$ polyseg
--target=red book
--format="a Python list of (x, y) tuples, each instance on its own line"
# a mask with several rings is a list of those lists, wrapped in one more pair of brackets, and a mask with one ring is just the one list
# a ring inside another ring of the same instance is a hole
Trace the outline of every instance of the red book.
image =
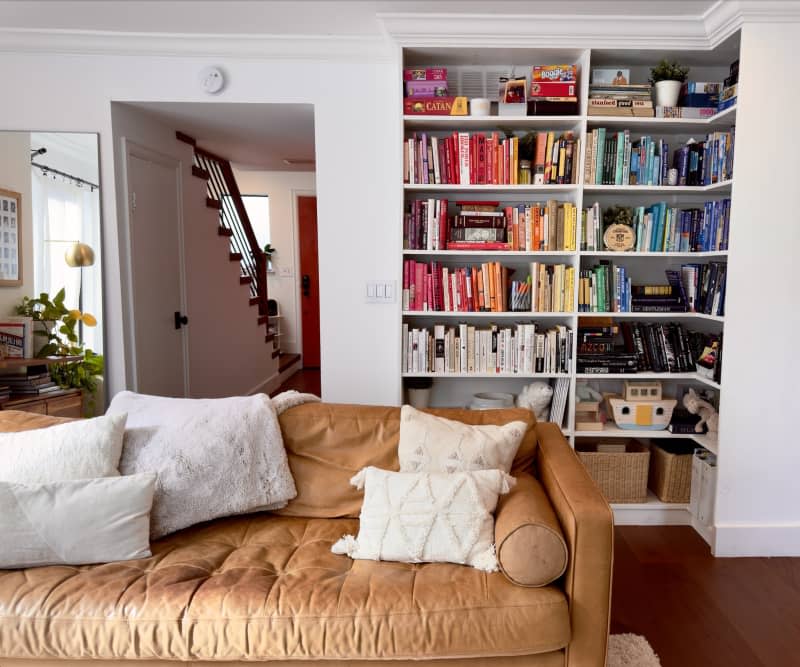
[(468, 294), (466, 286), (466, 269), (460, 269), (458, 274), (459, 282), (459, 289), (461, 296), (460, 301), (461, 311), (469, 311), (468, 300)]
[(498, 250), (510, 250), (508, 243), (500, 242), (448, 242), (446, 248), (448, 250), (457, 250), (462, 251), (473, 250), (477, 251)]
[(472, 287), (473, 303), (473, 311), (478, 312), (480, 309), (479, 303), (478, 282), (478, 276), (480, 271), (479, 267), (473, 267), (471, 274)]
[(409, 274), (409, 265), (411, 260), (404, 260), (403, 267), (403, 289), (405, 290), (409, 289), (410, 285)]
[(432, 276), (430, 273), (426, 273), (425, 278), (426, 288), (425, 292), (426, 296), (426, 310), (433, 310), (433, 297)]
[(471, 135), (469, 143), (469, 154), (470, 184), (477, 184), (477, 135)]
[(413, 310), (418, 311), (422, 310), (424, 282), (424, 272), (425, 266), (421, 263), (416, 263), (415, 268), (415, 301)]
[(477, 137), (477, 176), (479, 184), (487, 184), (486, 177), (487, 172), (486, 169), (486, 136), (481, 132)]
[(438, 220), (439, 228), (439, 241), (437, 250), (441, 250), (445, 248), (447, 242), (448, 222), (448, 215), (447, 211), (448, 207), (448, 199), (440, 200), (439, 221)]

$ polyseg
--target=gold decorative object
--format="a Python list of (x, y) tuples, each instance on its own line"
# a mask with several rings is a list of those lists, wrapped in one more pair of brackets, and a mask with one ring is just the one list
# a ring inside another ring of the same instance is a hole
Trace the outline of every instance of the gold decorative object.
[(617, 223), (607, 227), (603, 236), (604, 244), (608, 250), (617, 251), (626, 251), (633, 248), (635, 244), (635, 235), (631, 226)]
[(93, 250), (88, 244), (77, 242), (69, 247), (65, 254), (65, 260), (68, 266), (73, 267), (80, 267), (93, 266), (95, 259), (95, 255)]

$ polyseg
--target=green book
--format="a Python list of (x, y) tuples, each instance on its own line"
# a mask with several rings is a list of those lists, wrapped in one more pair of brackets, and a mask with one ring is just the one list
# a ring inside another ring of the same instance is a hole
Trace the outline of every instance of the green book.
[(606, 129), (601, 127), (598, 131), (597, 152), (595, 157), (596, 163), (595, 184), (602, 184), (604, 175), (603, 170), (603, 159), (605, 155), (605, 141)]

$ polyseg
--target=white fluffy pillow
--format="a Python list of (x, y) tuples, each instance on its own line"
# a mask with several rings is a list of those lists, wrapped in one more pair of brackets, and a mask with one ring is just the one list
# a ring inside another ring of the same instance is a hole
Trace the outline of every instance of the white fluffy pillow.
[(365, 490), (358, 536), (346, 535), (332, 546), (332, 551), (356, 559), (386, 560), (411, 563), (428, 562), (449, 562), (469, 565), (482, 570), (492, 572), (498, 569), (494, 546), (494, 512), (499, 495), (508, 492), (515, 483), (514, 478), (499, 470), (486, 470), (450, 473), (401, 473), (366, 467), (350, 480), (354, 487)]
[(520, 420), (503, 425), (471, 425), (422, 412), (405, 404), (401, 409), (400, 432), (398, 454), (401, 472), (450, 472), (492, 469), (499, 469), (507, 473), (511, 470), (514, 458), (528, 426)]
[(116, 394), (106, 414), (128, 413), (120, 470), (124, 475), (152, 471), (158, 474), (151, 518), (151, 538), (157, 538), (197, 523), (224, 516), (283, 507), (296, 493), (274, 408), (266, 395), (212, 399), (188, 399), (141, 395), (127, 391)]
[(123, 412), (112, 416), (106, 416), (54, 425), (46, 428), (0, 434), (0, 481), (33, 484), (57, 481), (115, 476), (119, 475), (118, 467), (122, 450), (126, 416)]
[(62, 481), (34, 485), (0, 482), (0, 568), (13, 568), (60, 564), (78, 565), (149, 557), (149, 518), (156, 475), (152, 473), (132, 476)]

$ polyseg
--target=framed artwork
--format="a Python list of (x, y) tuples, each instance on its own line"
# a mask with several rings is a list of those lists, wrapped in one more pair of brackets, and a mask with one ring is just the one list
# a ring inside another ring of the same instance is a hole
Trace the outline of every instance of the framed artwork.
[(22, 224), (21, 211), (21, 194), (0, 188), (0, 286), (22, 286), (21, 228)]

